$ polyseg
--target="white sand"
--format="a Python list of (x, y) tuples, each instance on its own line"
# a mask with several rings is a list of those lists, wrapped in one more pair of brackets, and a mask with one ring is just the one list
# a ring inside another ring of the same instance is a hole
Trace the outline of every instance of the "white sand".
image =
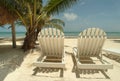
[[(64, 77), (62, 78), (59, 77), (60, 72), (48, 73), (39, 73), (35, 76), (32, 75), (34, 67), (33, 65), (32, 67), (32, 63), (37, 60), (37, 59), (40, 55), (40, 51), (37, 50), (39, 49), (35, 49), (34, 51), (24, 53), (20, 48), (20, 46), (19, 46), (15, 49), (12, 49), (12, 47), (10, 41), (4, 41), (0, 40), (0, 62), (1, 60), (1, 59), (5, 59), (5, 61), (0, 63), (1, 64), (5, 64), (0, 66), (0, 81), (90, 81), (120, 81), (120, 76), (119, 78), (120, 72), (120, 63), (117, 63), (116, 61), (108, 59), (109, 58), (104, 57), (105, 59), (114, 65), (114, 68), (109, 70), (108, 70), (107, 74), (110, 78), (111, 79), (106, 79), (106, 78), (103, 74), (99, 73), (93, 74), (84, 74), (80, 75), (80, 78), (76, 78), (76, 77), (75, 73), (72, 73), (72, 68), (73, 64), (72, 59), (70, 54), (72, 53), (72, 48), (77, 46), (77, 39), (65, 39), (65, 52), (66, 57), (65, 58), (66, 66), (66, 70), (64, 72)], [(120, 49), (120, 40), (116, 41), (112, 41), (115, 39), (110, 39), (112, 40), (107, 40), (104, 45), (104, 48), (115, 48)], [(17, 41), (17, 45), (20, 45), (22, 44), (22, 41)], [(14, 67), (15, 69), (12, 68)], [(21, 59), (18, 59), (19, 58)]]

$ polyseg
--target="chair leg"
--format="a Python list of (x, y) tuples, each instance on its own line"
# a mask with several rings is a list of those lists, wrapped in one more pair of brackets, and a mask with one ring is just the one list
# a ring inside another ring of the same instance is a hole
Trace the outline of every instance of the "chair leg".
[(34, 72), (32, 75), (36, 75), (39, 70), (39, 67), (36, 67), (34, 70), (33, 68)]
[(72, 72), (76, 72), (75, 71), (76, 66), (74, 65), (73, 64)]
[(80, 78), (79, 71), (78, 67), (75, 68), (76, 78)]
[(72, 54), (71, 56), (73, 61), (73, 65), (72, 72), (75, 72), (76, 67), (77, 63), (76, 64), (75, 56)]
[(61, 69), (60, 67), (60, 77), (63, 77), (64, 72), (62, 67)]

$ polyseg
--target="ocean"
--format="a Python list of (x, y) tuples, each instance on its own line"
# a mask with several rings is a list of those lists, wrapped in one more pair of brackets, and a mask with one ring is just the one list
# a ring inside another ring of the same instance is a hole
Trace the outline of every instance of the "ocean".
[[(114, 39), (119, 38), (120, 38), (120, 32), (105, 32), (107, 33), (107, 37), (110, 38), (116, 38)], [(72, 38), (77, 37), (79, 33), (80, 32), (64, 32), (65, 36), (65, 37)], [(0, 38), (11, 38), (12, 36), (11, 32), (0, 32)], [(16, 37), (20, 38), (21, 37), (25, 37), (25, 32), (16, 32)]]

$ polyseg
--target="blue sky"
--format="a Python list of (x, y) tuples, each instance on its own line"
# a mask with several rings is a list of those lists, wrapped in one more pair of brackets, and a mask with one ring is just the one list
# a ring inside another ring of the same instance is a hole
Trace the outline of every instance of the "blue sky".
[[(71, 32), (76, 32), (76, 31), (78, 32), (89, 27), (97, 27), (101, 28), (107, 32), (120, 32), (120, 0), (79, 0), (77, 3), (70, 8), (63, 12), (58, 15), (54, 16), (54, 18), (58, 18), (64, 21), (65, 23), (64, 31)], [(19, 27), (17, 27), (17, 31), (23, 31), (24, 29), (25, 28)], [(8, 28), (2, 28), (2, 31), (6, 31), (6, 29)], [(46, 3), (46, 0), (42, 0), (45, 1)], [(7, 30), (7, 31), (11, 31), (9, 30)], [(0, 30), (1, 32), (1, 27)]]
[(107, 32), (112, 32), (110, 31), (116, 32), (120, 32), (120, 0), (79, 0), (79, 2), (69, 9), (62, 13), (58, 16), (55, 17), (62, 19), (66, 24), (65, 28), (63, 29), (66, 31), (80, 31), (86, 28), (91, 27), (99, 27), (106, 31)]

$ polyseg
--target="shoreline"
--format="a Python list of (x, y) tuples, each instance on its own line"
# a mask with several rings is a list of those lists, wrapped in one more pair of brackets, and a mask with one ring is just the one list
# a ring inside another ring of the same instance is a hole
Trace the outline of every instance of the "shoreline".
[[(65, 38), (70, 39), (68, 38), (73, 39), (77, 39), (79, 37), (77, 36), (66, 36), (63, 38), (67, 39)], [(5, 39), (11, 39), (12, 41), (12, 37), (0, 37), (0, 40)], [(120, 37), (116, 37), (118, 36), (114, 37), (107, 37), (107, 39), (120, 39)], [(16, 39), (22, 39), (26, 38), (22, 36), (20, 37), (16, 37)]]
[[(106, 32), (108, 40), (109, 39), (120, 39), (120, 32)], [(66, 38), (77, 38), (79, 34), (81, 31), (77, 32), (64, 32), (65, 39)], [(11, 32), (0, 32), (0, 39), (6, 38), (10, 38), (8, 39), (12, 38), (12, 36)], [(25, 38), (25, 32), (16, 32), (16, 39), (19, 38)]]

